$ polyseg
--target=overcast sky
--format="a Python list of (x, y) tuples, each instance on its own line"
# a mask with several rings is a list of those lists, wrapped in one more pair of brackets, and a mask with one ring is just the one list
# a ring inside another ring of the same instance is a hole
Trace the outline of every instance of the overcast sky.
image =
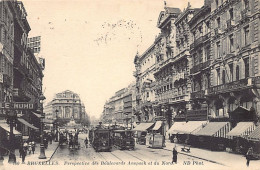
[[(28, 15), (27, 18), (31, 27), (31, 31), (28, 37), (42, 35), (42, 47), (41, 56), (45, 58), (46, 62), (46, 67), (44, 71), (43, 90), (46, 97), (46, 102), (52, 100), (54, 94), (68, 89), (79, 94), (90, 116), (96, 116), (97, 118), (101, 115), (105, 101), (109, 99), (115, 92), (125, 87), (135, 80), (132, 73), (135, 69), (133, 61), (137, 50), (141, 54), (153, 43), (155, 36), (160, 32), (156, 25), (160, 11), (164, 10), (164, 0), (158, 0), (72, 0), (23, 0)], [(182, 10), (187, 7), (188, 0), (167, 0), (167, 6), (172, 7), (177, 7)], [(192, 7), (201, 7), (205, 0), (190, 0)]]

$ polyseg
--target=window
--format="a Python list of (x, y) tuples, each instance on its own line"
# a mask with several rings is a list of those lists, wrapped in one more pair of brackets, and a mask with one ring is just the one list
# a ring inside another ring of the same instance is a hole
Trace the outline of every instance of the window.
[(232, 7), (229, 11), (230, 20), (233, 20), (234, 18), (233, 9)]
[(234, 40), (233, 35), (232, 33), (229, 37), (230, 45), (229, 43), (229, 48), (230, 52), (233, 52), (234, 50)]
[(238, 81), (240, 76), (239, 73), (239, 66), (237, 64), (236, 69), (236, 81)]
[(147, 98), (149, 98), (149, 92), (147, 92)]
[(216, 70), (217, 74), (217, 85), (220, 85), (220, 69), (219, 68)]
[(209, 60), (210, 58), (210, 46), (207, 46), (205, 52), (206, 56), (206, 60)]
[(223, 70), (222, 73), (222, 84), (225, 84), (225, 78), (226, 78), (225, 74), (225, 70)]
[(249, 43), (249, 26), (246, 26), (244, 29), (244, 35), (245, 45), (248, 45)]
[(245, 8), (243, 9), (249, 10), (249, 0), (244, 0), (244, 6)]
[(221, 25), (220, 21), (220, 17), (218, 17), (216, 21), (217, 21), (217, 27), (220, 28), (220, 23)]
[(247, 59), (244, 59), (245, 69), (245, 78), (249, 77), (249, 58), (245, 58)]
[(220, 43), (219, 40), (216, 44), (217, 54), (217, 58), (221, 57), (220, 56)]
[(217, 0), (216, 1), (216, 7), (220, 6), (219, 5), (219, 1)]
[(206, 23), (206, 32), (207, 34), (210, 30), (209, 31), (210, 27), (210, 22), (208, 20)]
[(233, 64), (231, 64), (233, 63), (229, 64), (230, 76), (230, 82), (234, 81), (233, 80)]

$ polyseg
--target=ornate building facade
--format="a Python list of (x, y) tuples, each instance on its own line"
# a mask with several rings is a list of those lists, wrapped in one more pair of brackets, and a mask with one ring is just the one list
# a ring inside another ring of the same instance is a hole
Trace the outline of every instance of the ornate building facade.
[(187, 119), (200, 120), (208, 120), (208, 100), (206, 100), (206, 95), (209, 89), (210, 85), (210, 48), (211, 28), (210, 30), (211, 22), (210, 17), (211, 7), (210, 0), (207, 0), (202, 8), (194, 14), (193, 18), (188, 22), (191, 32), (191, 37), (190, 52), (191, 58), (189, 66), (190, 66), (191, 91), (190, 97), (191, 103), (191, 110), (188, 110), (187, 115)]
[(129, 125), (130, 128), (130, 123), (132, 126), (135, 121), (134, 110), (135, 112), (136, 104), (135, 83), (131, 83), (129, 86), (118, 91), (105, 103), (102, 114), (100, 120), (105, 124), (107, 124), (114, 125), (115, 123), (119, 125), (125, 126)]
[[(0, 102), (10, 102), (12, 101), (13, 93), (13, 71), (14, 49), (14, 14), (13, 12), (15, 8), (14, 4), (9, 1), (4, 1), (0, 2), (0, 19), (1, 23), (0, 28)], [(0, 112), (3, 112), (2, 109)]]
[(79, 95), (69, 90), (67, 90), (60, 93), (57, 93), (51, 102), (50, 102), (44, 107), (44, 111), (47, 116), (47, 118), (52, 119), (56, 119), (68, 121), (72, 119), (72, 118), (77, 121), (79, 121), (83, 118), (85, 118), (86, 113), (84, 104), (82, 103), (80, 98)]
[[(258, 0), (235, 0), (223, 1), (213, 0), (211, 3), (211, 60), (212, 60), (211, 67), (211, 86), (208, 93), (209, 101), (209, 114), (211, 118), (228, 118), (230, 113), (237, 109), (239, 106), (244, 108), (245, 114), (248, 111), (259, 112), (260, 107), (259, 98), (259, 64), (259, 48), (260, 50), (259, 41), (259, 11), (260, 5)], [(247, 120), (253, 120), (254, 114), (250, 115)], [(242, 119), (233, 117), (232, 119), (237, 119), (238, 122)]]

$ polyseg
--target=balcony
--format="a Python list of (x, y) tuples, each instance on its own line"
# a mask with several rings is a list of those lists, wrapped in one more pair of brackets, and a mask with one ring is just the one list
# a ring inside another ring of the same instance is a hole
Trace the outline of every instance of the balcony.
[(216, 94), (228, 92), (233, 91), (235, 91), (248, 88), (252, 86), (253, 84), (253, 83), (257, 82), (258, 77), (256, 78), (243, 79), (236, 81), (225, 84), (220, 85), (211, 87), (209, 89), (209, 94)]
[(210, 60), (206, 61), (202, 63), (196, 65), (190, 69), (190, 74), (194, 74), (201, 71), (202, 70), (208, 68), (210, 65)]
[(229, 21), (228, 19), (226, 23), (227, 25), (227, 29), (229, 29), (233, 28), (234, 25), (235, 27), (235, 21), (233, 19), (229, 19)]
[(6, 74), (3, 74), (3, 85), (8, 88), (9, 87), (11, 86), (12, 80), (10, 76)]
[(201, 90), (201, 91), (192, 92), (191, 95), (191, 99), (204, 99), (205, 97), (205, 90)]
[(219, 28), (215, 28), (214, 30), (215, 36), (217, 36), (222, 33), (221, 29)]
[(248, 18), (250, 14), (249, 10), (247, 9), (245, 9), (241, 11), (241, 19), (244, 20), (248, 19)]
[(207, 110), (203, 109), (199, 110), (187, 110), (187, 120), (198, 120), (196, 121), (201, 120), (207, 120)]
[(203, 36), (203, 42), (208, 41), (206, 40), (210, 40), (210, 32), (206, 34)]

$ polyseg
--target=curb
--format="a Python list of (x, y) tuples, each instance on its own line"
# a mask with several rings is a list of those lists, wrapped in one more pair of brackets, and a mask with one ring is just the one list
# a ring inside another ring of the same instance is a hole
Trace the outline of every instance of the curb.
[[(206, 161), (217, 164), (228, 167), (227, 165), (214, 161), (207, 159), (192, 155), (180, 152), (177, 152), (180, 154), (192, 157)], [(171, 151), (173, 150), (163, 148), (163, 150)]]
[(52, 161), (51, 160), (53, 156), (56, 152), (60, 145), (61, 144), (58, 144), (55, 150), (51, 156), (48, 161)]

